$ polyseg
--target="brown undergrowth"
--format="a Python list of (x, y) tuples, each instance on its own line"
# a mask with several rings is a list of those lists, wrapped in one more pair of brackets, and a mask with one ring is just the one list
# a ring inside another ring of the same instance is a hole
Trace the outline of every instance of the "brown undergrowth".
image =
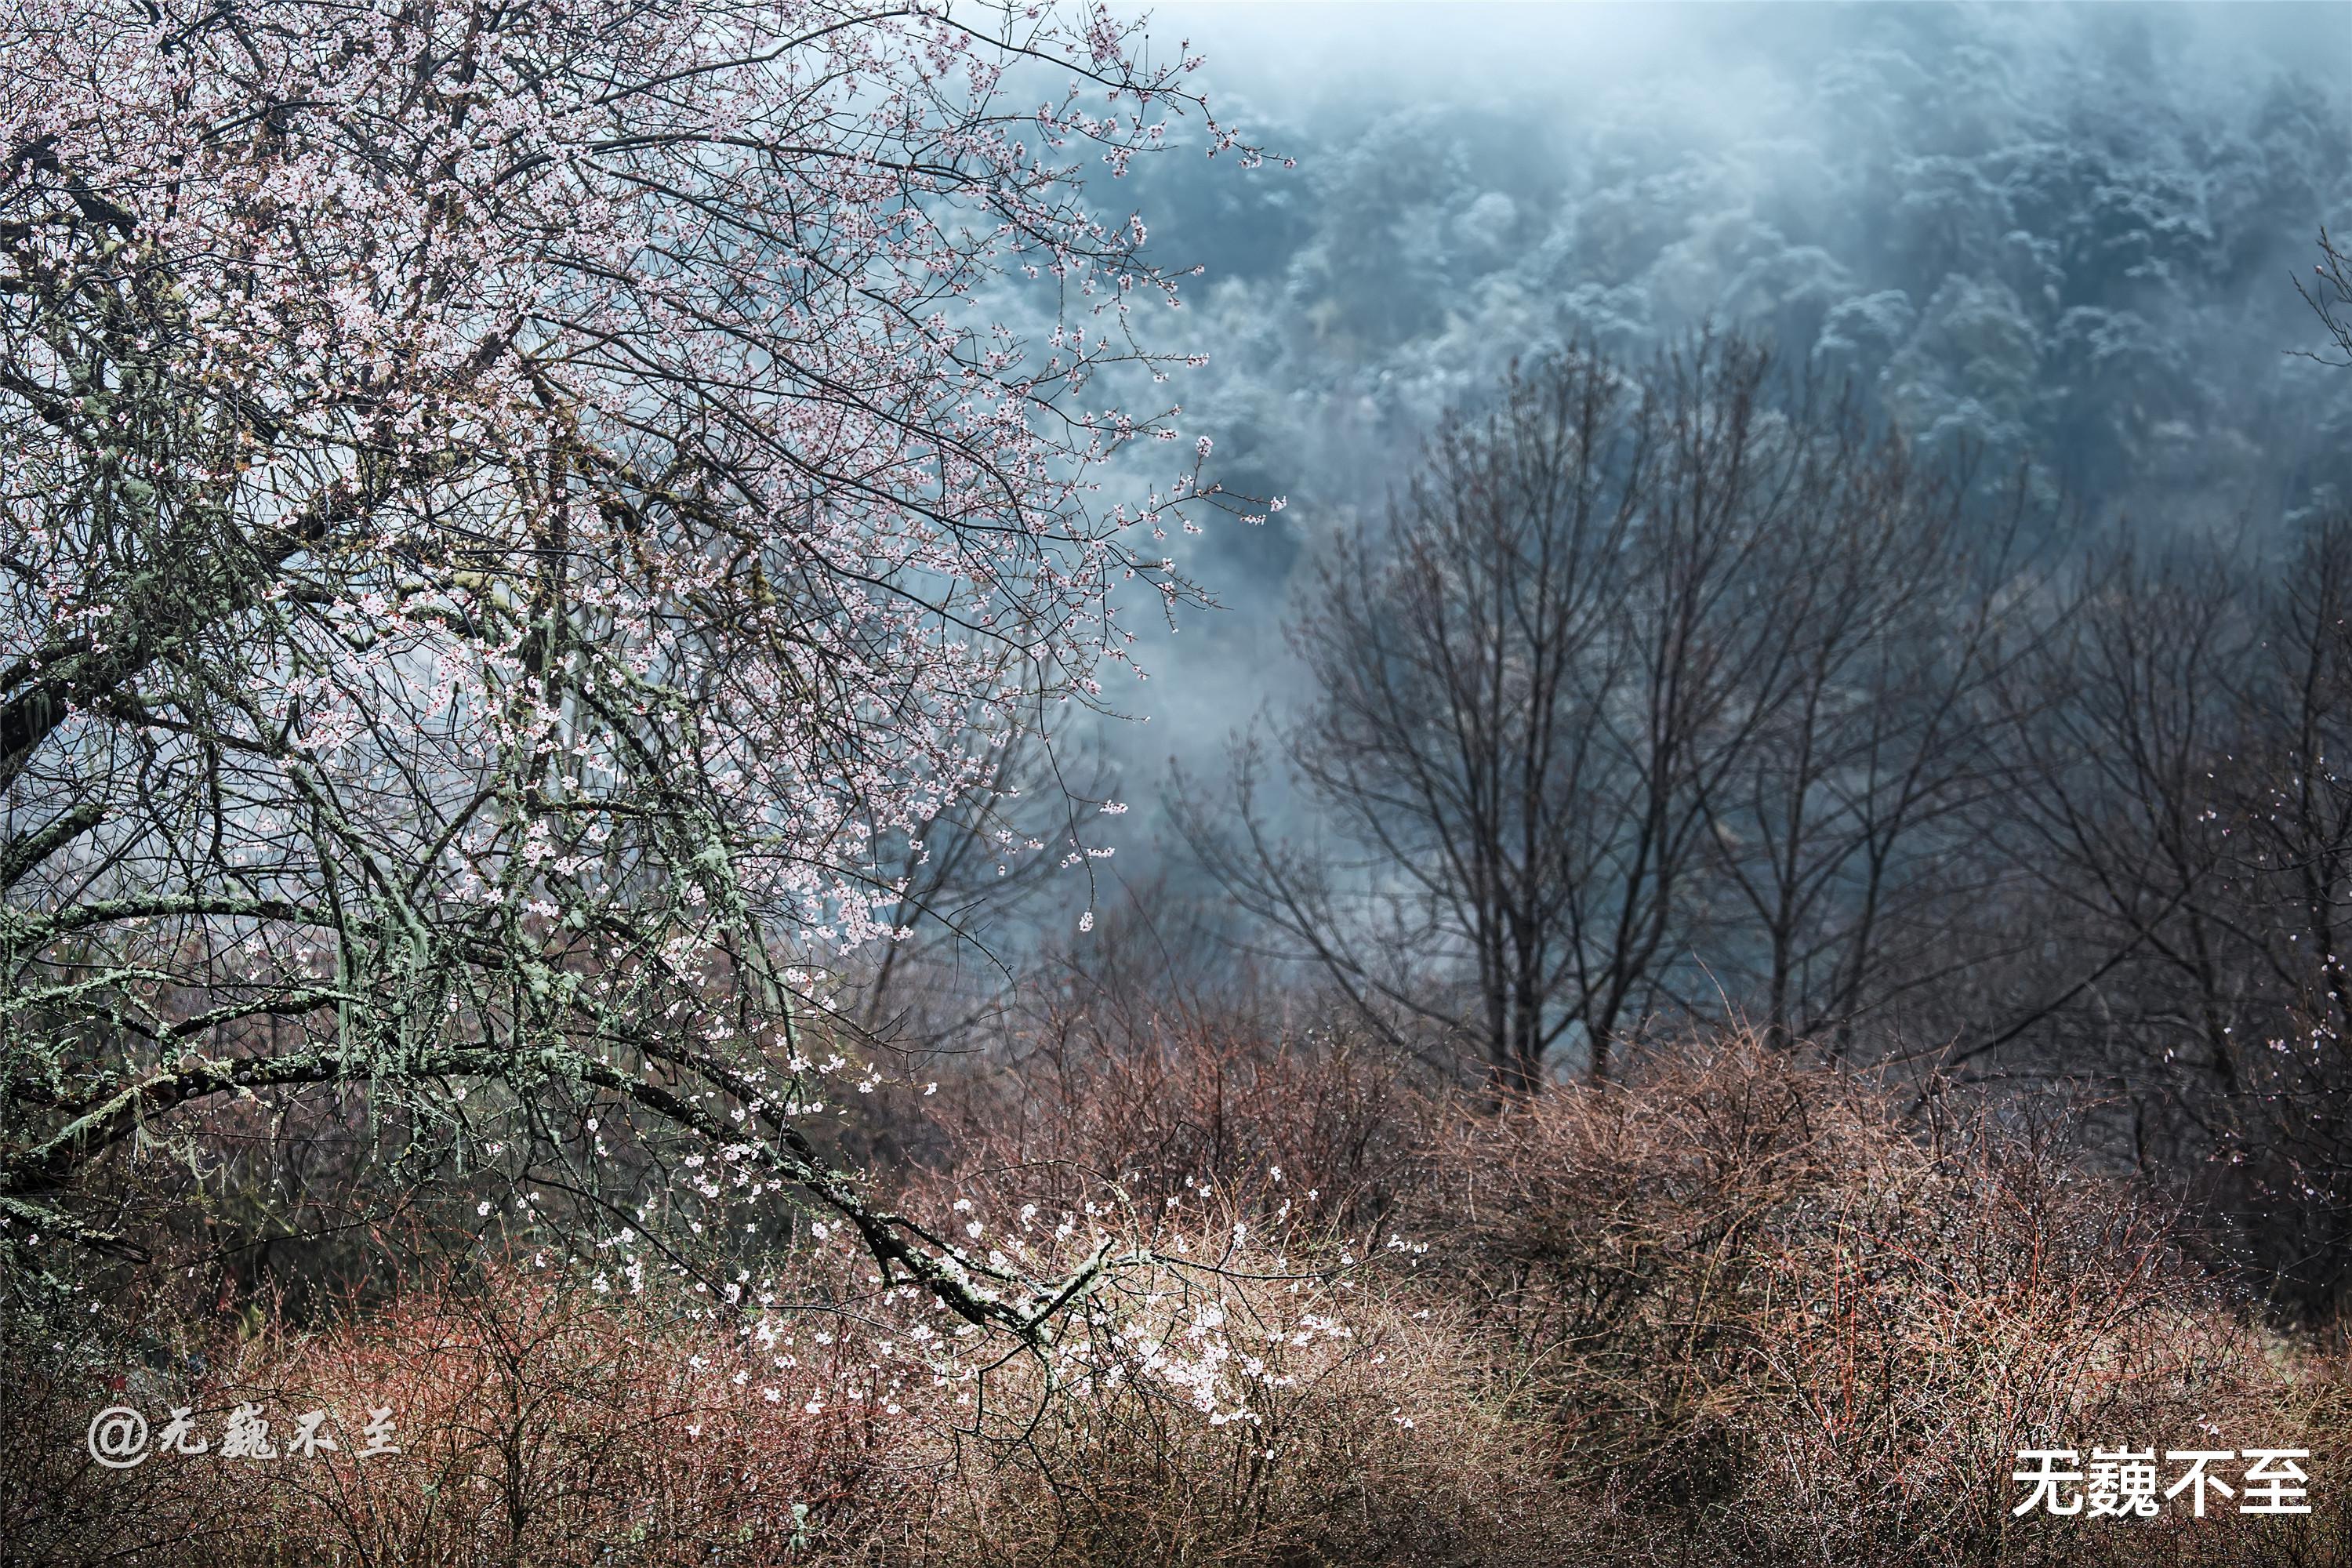
[[(22, 1460), (0, 1485), (10, 1563), (488, 1564), (726, 1563), (2078, 1563), (2347, 1564), (2344, 1434), (2352, 1428), (2342, 1340), (2273, 1330), (2241, 1291), (2183, 1252), (2184, 1215), (2086, 1160), (2063, 1120), (1969, 1112), (1733, 1037), (1657, 1054), (1624, 1084), (1559, 1088), (1499, 1110), (1341, 1038), (1193, 1027), (1045, 1031), (1010, 1068), (949, 1086), (923, 1138), (959, 1157), (911, 1180), (910, 1204), (987, 1219), (986, 1243), (1057, 1268), (1109, 1235), (1133, 1260), (1075, 1309), (1056, 1351), (984, 1355), (926, 1302), (898, 1299), (836, 1249), (778, 1257), (761, 1296), (727, 1306), (673, 1283), (635, 1290), (512, 1255), (406, 1282), (389, 1302), (307, 1328), (263, 1312), (187, 1329), (162, 1366), (108, 1380), (55, 1343), (18, 1346), (3, 1438)], [(2021, 1447), (2310, 1447), (2314, 1514), (2301, 1519), (2021, 1520), (2009, 1475)], [(237, 1403), (268, 1412), (277, 1462), (166, 1454), (122, 1472), (89, 1461), (83, 1424), (108, 1403), (190, 1407), (211, 1440)], [(400, 1454), (358, 1458), (360, 1423), (374, 1406), (397, 1411)], [(330, 1410), (334, 1453), (289, 1455), (299, 1412)]]

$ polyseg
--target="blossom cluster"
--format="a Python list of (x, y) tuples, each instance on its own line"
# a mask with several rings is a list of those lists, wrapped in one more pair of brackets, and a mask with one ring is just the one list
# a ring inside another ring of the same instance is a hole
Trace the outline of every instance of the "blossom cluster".
[[(819, 1194), (873, 1246), (911, 1251), (790, 1128), (824, 1103), (800, 1049), (844, 956), (898, 935), (910, 862), (951, 806), (1006, 860), (1046, 852), (1082, 867), (1107, 852), (1073, 824), (1057, 846), (995, 815), (1003, 749), (1054, 726), (1129, 660), (1123, 597), (1174, 605), (1192, 593), (1151, 538), (1174, 517), (1225, 506), (1196, 439), (1138, 494), (1104, 498), (1110, 465), (1179, 437), (1172, 419), (1097, 402), (1111, 364), (1168, 365), (1135, 317), (1176, 300), (1176, 277), (1143, 254), (1147, 226), (1097, 195), (1197, 115), (1208, 153), (1255, 156), (1185, 84), (1196, 57), (1155, 64), (1108, 10), (815, 0), (561, 0), (516, 7), (27, 0), (0, 27), (0, 550), (16, 564), (0, 589), (0, 790), (62, 816), (21, 843), (5, 939), (17, 963), (79, 966), (0, 1006), (5, 1050), (38, 1057), (44, 1099), (8, 1109), (0, 1194), (54, 1191), (76, 1166), (194, 1102), (289, 1086), (363, 1081), (454, 1141), (555, 1148), (629, 1184), (686, 1146)], [(1041, 342), (1002, 320), (1023, 292), (1049, 295)], [(47, 1208), (20, 1234), (105, 1239)], [(645, 1124), (595, 1126), (609, 1101)]]

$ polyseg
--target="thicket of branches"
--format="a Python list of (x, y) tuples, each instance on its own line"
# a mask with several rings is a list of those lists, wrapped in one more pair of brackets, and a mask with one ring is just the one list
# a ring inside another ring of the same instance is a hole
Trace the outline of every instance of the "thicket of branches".
[[(1093, 381), (1114, 362), (1161, 369), (1128, 329), (1130, 310), (1174, 300), (1131, 215), (1098, 210), (1089, 183), (1170, 143), (1171, 120), (1203, 114), (1181, 55), (1158, 64), (1107, 14), (693, 0), (339, 8), (59, 1), (0, 18), (0, 1249), (12, 1282), (73, 1277), (90, 1250), (135, 1257), (192, 1179), (272, 1208), (304, 1175), (277, 1163), (286, 1145), (373, 1152), (379, 1194), (488, 1165), (596, 1237), (660, 1226), (673, 1208), (798, 1193), (971, 1317), (1017, 1326), (1038, 1302), (913, 1219), (875, 1212), (800, 1129), (871, 1063), (842, 1064), (826, 1032), (829, 965), (891, 932), (936, 886), (924, 842), (1081, 862), (1097, 847), (1076, 821), (1002, 814), (1007, 748), (1047, 748), (1059, 704), (1089, 701), (1126, 654), (1113, 592), (1133, 580), (1156, 609), (1189, 595), (1150, 537), (1213, 499), (1190, 447), (1122, 504), (1097, 498), (1104, 465), (1173, 427), (1102, 405)], [(1045, 289), (1050, 342), (1023, 342), (987, 301)], [(1212, 121), (1207, 150), (1250, 156)]]
[[(1604, 1080), (1654, 1032), (1752, 1022), (1775, 1041), (1814, 1040), (1854, 1060), (1928, 1062), (1966, 1082), (2068, 1086), (2105, 1099), (2112, 1156), (2224, 1201), (2285, 1296), (2320, 1304), (2343, 1289), (2352, 1216), (2352, 1082), (2340, 926), (2352, 901), (2352, 797), (2340, 773), (2352, 717), (2352, 514), (2302, 518), (2284, 538), (2205, 539), (2070, 517), (2029, 469), (2005, 478), (1919, 461), (1907, 445), (1736, 334), (1633, 365), (1579, 350), (1518, 369), (1483, 408), (1451, 419), (1381, 528), (1335, 544), (1303, 597), (1292, 637), (1309, 679), (1295, 722), (1240, 747), (1234, 807), (1183, 813), (1188, 839), (1277, 953), (1300, 962), (1401, 1047), (1468, 1049), (1512, 1093), (1568, 1069)], [(1277, 779), (1318, 830), (1286, 838), (1267, 794)]]
[(38, 1357), (0, 1433), (26, 1460), (0, 1476), (0, 1528), (27, 1562), (350, 1562), (745, 1563), (1103, 1563), (1575, 1565), (1840, 1562), (1881, 1568), (2048, 1564), (2339, 1568), (2347, 1557), (2345, 1504), (2315, 1479), (2308, 1518), (2021, 1519), (2008, 1478), (2016, 1447), (2189, 1435), (2211, 1448), (2311, 1440), (2315, 1478), (2331, 1473), (2347, 1415), (2341, 1340), (2280, 1343), (2185, 1254), (2182, 1214), (2128, 1181), (2085, 1173), (2072, 1118), (1907, 1108), (1908, 1090), (1744, 1035), (1647, 1051), (1607, 1085), (1557, 1085), (1510, 1116), (1355, 1028), (1289, 1028), (1218, 995), (1214, 963), (1154, 947), (1141, 921), (1026, 1010), (1009, 1064), (960, 1072), (901, 1112), (903, 1139), (943, 1152), (911, 1176), (915, 1209), (959, 1199), (1003, 1247), (1066, 1247), (1106, 1209), (1150, 1243), (1157, 1261), (1098, 1311), (1084, 1377), (1015, 1357), (979, 1382), (933, 1370), (975, 1352), (932, 1303), (890, 1299), (836, 1248), (772, 1253), (741, 1311), (652, 1279), (641, 1291), (535, 1266), (528, 1252), (419, 1273), (381, 1310), (321, 1320), (189, 1312), (176, 1342), (205, 1356), (133, 1367), (113, 1402), (190, 1408), (207, 1430), (243, 1400), (277, 1413), (346, 1405), (360, 1390), (402, 1413), (402, 1455), (240, 1464), (169, 1454), (110, 1472), (79, 1455), (94, 1387), (70, 1361)]

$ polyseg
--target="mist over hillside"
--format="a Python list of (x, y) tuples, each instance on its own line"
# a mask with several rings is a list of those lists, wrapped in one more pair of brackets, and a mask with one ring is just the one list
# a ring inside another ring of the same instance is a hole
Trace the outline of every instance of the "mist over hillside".
[(1851, 387), (1932, 454), (1975, 449), (1990, 472), (2029, 458), (2089, 517), (2130, 516), (2140, 528), (2230, 532), (2259, 550), (2284, 519), (2352, 483), (2352, 384), (2305, 356), (2326, 340), (2294, 284), (2310, 272), (2316, 230), (2352, 213), (2352, 13), (2338, 5), (1550, 7), (1397, 5), (1180, 7), (1159, 14), (1154, 33), (1205, 53), (1218, 110), (1286, 158), (1244, 175), (1196, 155), (1139, 161), (1119, 198), (1145, 215), (1159, 256), (1204, 267), (1181, 315), (1154, 330), (1212, 356), (1178, 385), (1186, 429), (1212, 435), (1225, 483), (1289, 503), (1261, 527), (1221, 523), (1178, 557), (1224, 608), (1187, 616), (1172, 638), (1138, 618), (1151, 681), (1126, 702), (1150, 721), (1103, 729), (1136, 811), (1117, 842), (1130, 883), (1163, 864), (1152, 842), (1170, 757), (1214, 782), (1227, 735), (1288, 689), (1282, 615), (1302, 555), (1376, 513), (1445, 406), (1478, 399), (1509, 363), (1574, 340), (1639, 357), (1707, 322), (1763, 331), (1785, 361)]

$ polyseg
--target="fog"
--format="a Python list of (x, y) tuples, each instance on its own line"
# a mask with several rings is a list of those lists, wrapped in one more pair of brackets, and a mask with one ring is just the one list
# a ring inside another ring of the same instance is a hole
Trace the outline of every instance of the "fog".
[(1642, 356), (1706, 322), (1764, 333), (1789, 362), (1847, 384), (1934, 455), (1978, 449), (1991, 469), (2029, 462), (2090, 516), (2156, 530), (2227, 531), (2259, 550), (2287, 519), (2352, 486), (2352, 382), (2301, 356), (2325, 340), (2295, 290), (2320, 226), (2352, 216), (2352, 8), (2345, 5), (1177, 5), (1154, 13), (1154, 37), (1201, 52), (1213, 107), (1276, 156), (1255, 171), (1185, 150), (1145, 163), (1101, 201), (1144, 215), (1160, 260), (1205, 268), (1155, 341), (1212, 356), (1176, 383), (1185, 436), (1210, 434), (1225, 484), (1288, 503), (1262, 527), (1221, 520), (1171, 548), (1221, 607), (1187, 613), (1171, 637), (1145, 603), (1127, 610), (1150, 681), (1108, 695), (1129, 717), (1100, 726), (1129, 802), (1114, 864), (1130, 885), (1170, 868), (1161, 810), (1172, 759), (1213, 790), (1228, 738), (1259, 714), (1278, 721), (1292, 686), (1283, 615), (1318, 542), (1373, 519), (1443, 409), (1475, 405), (1511, 361), (1572, 340)]

